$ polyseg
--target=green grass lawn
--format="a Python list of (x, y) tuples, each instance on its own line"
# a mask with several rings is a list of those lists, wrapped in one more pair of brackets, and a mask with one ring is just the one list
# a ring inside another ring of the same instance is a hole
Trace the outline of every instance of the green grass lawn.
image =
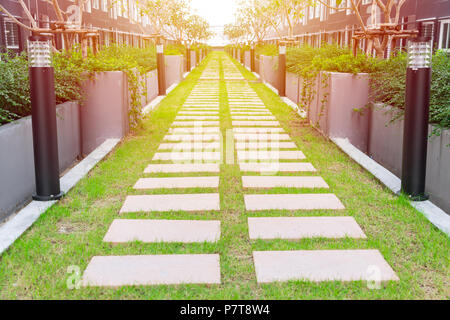
[[(250, 83), (254, 89), (318, 171), (316, 175), (323, 177), (330, 187), (329, 192), (335, 193), (347, 208), (338, 212), (330, 210), (312, 211), (270, 211), (250, 214), (245, 212), (240, 171), (238, 165), (221, 165), (220, 178), (221, 211), (209, 213), (147, 213), (125, 214), (119, 218), (210, 219), (220, 220), (222, 224), (222, 239), (216, 244), (146, 244), (137, 242), (128, 244), (115, 245), (101, 242), (112, 221), (120, 217), (118, 213), (127, 195), (143, 193), (132, 188), (138, 179), (145, 176), (177, 176), (172, 174), (144, 175), (143, 170), (148, 165), (185, 99), (193, 88), (209, 59), (218, 59), (223, 80), (222, 60), (226, 56), (222, 53), (213, 53), (148, 116), (141, 128), (127, 138), (61, 201), (46, 213), (0, 257), (0, 299), (409, 299), (446, 299), (450, 298), (449, 239), (409, 205), (406, 198), (394, 195), (328, 140), (319, 134), (282, 102), (279, 97), (261, 83)], [(378, 290), (369, 290), (365, 282), (342, 283), (338, 282), (313, 283), (298, 281), (284, 283), (257, 285), (252, 258), (253, 250), (352, 249), (378, 249), (400, 278), (400, 282), (389, 282)], [(93, 256), (111, 255), (181, 254), (188, 253), (220, 253), (222, 285), (194, 285), (68, 289), (67, 281), (72, 274), (67, 272), (69, 266), (78, 266), (82, 273)], [(256, 241), (249, 241), (247, 216), (315, 216), (346, 215), (353, 216), (367, 235), (367, 240), (344, 239), (336, 240), (327, 239)], [(220, 81), (220, 114), (222, 133), (231, 128), (231, 119), (228, 107), (225, 81)], [(322, 191), (277, 188), (269, 193), (318, 192)], [(188, 189), (175, 192), (211, 192), (215, 189)], [(251, 73), (235, 62), (247, 79), (255, 79)], [(147, 194), (161, 193), (162, 189), (143, 192)], [(263, 193), (268, 191), (248, 191), (248, 193)]]

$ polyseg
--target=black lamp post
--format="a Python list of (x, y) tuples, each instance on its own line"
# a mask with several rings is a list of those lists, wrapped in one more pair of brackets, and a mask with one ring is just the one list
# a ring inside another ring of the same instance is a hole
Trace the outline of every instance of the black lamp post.
[(250, 53), (251, 59), (251, 68), (250, 68), (252, 72), (255, 72), (255, 46), (252, 42)]
[(432, 35), (432, 25), (426, 25), (419, 23), (419, 33), (417, 37), (409, 41), (408, 48), (408, 64), (406, 78), (406, 92), (404, 126), (403, 153), (402, 176), (402, 191), (409, 195), (410, 198), (415, 201), (424, 201), (429, 198), (425, 195), (425, 181), (426, 171), (429, 107), (431, 79), (432, 47), (431, 43)]
[(158, 81), (159, 95), (166, 95), (165, 70), (164, 45), (160, 43), (156, 45), (157, 57), (157, 63)]
[(190, 46), (191, 45), (187, 44), (186, 51), (186, 66), (187, 72), (191, 71), (191, 53)]
[(58, 149), (57, 136), (56, 111), (56, 104), (54, 80), (54, 70), (51, 64), (51, 43), (50, 38), (38, 35), (29, 36), (28, 42), (30, 94), (31, 100), (33, 141), (35, 170), (36, 192), (33, 196), (33, 199), (39, 201), (51, 201), (60, 199), (63, 195), (60, 189)]
[(284, 97), (286, 94), (286, 45), (283, 41), (279, 46), (279, 67), (278, 65), (279, 73), (279, 88), (278, 88), (280, 97)]

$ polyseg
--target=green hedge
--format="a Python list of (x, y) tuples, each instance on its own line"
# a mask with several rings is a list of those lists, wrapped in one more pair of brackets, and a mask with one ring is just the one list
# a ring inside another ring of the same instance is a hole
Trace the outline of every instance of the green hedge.
[[(404, 52), (391, 59), (380, 62), (378, 71), (371, 74), (371, 100), (375, 102), (380, 102), (395, 107), (399, 111), (393, 120), (400, 118), (403, 114), (405, 102), (406, 78), (407, 56)], [(433, 56), (432, 65), (432, 78), (430, 104), (430, 123), (436, 124), (438, 128), (437, 133), (440, 128), (450, 128), (450, 59), (446, 52), (439, 51)]]
[[(156, 55), (155, 48), (151, 47), (143, 49), (126, 46), (113, 45), (102, 49), (96, 56), (89, 52), (88, 59), (82, 59), (80, 49), (53, 54), (52, 59), (55, 72), (55, 88), (57, 104), (69, 101), (82, 100), (81, 84), (89, 74), (105, 71), (124, 71), (129, 75), (132, 99), (137, 109), (140, 92), (138, 78), (135, 73), (144, 74), (156, 68)], [(16, 56), (12, 56), (8, 54), (2, 54), (0, 62), (0, 125), (31, 114), (28, 72), (28, 63), (26, 53)], [(136, 125), (140, 121), (134, 118), (138, 117), (136, 109), (130, 113), (135, 113), (131, 118), (132, 125)]]

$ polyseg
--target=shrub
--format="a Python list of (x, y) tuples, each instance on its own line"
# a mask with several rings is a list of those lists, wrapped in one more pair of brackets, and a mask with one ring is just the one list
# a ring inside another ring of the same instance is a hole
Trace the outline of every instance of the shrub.
[(257, 45), (255, 49), (257, 55), (273, 56), (277, 56), (279, 54), (278, 50), (278, 46), (277, 46), (273, 44), (268, 44), (266, 45)]
[[(403, 116), (405, 103), (406, 78), (407, 58), (406, 53), (400, 53), (391, 59), (381, 61), (379, 69), (371, 74), (371, 101), (376, 102), (380, 102), (386, 105), (390, 105), (399, 111), (393, 119), (393, 121)], [(433, 66), (430, 101), (430, 122), (438, 126), (436, 133), (439, 133), (439, 128), (450, 128), (450, 59), (445, 52), (437, 52), (433, 57)]]
[(180, 44), (171, 44), (164, 47), (164, 54), (167, 55), (185, 55), (186, 53), (186, 49), (184, 45)]

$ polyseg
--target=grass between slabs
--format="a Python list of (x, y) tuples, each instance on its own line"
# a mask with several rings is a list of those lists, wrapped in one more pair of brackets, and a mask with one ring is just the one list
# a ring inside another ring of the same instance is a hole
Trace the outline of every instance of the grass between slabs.
[[(224, 53), (213, 53), (178, 86), (145, 121), (143, 127), (128, 137), (60, 202), (46, 213), (0, 257), (0, 299), (286, 299), (449, 299), (449, 239), (409, 205), (405, 198), (396, 196), (342, 152), (331, 142), (319, 134), (302, 120), (269, 89), (259, 82), (250, 84), (269, 108), (318, 172), (314, 174), (323, 177), (331, 188), (325, 191), (335, 193), (347, 208), (338, 212), (332, 210), (316, 211), (269, 211), (258, 213), (245, 213), (241, 175), (238, 165), (222, 165), (220, 176), (221, 211), (209, 213), (142, 213), (118, 215), (127, 194), (160, 194), (162, 190), (137, 192), (132, 188), (139, 178), (157, 176), (182, 176), (176, 174), (144, 175), (144, 169), (148, 165), (185, 99), (196, 84), (206, 64), (212, 59), (219, 59), (220, 75), (223, 80), (223, 60), (227, 59)], [(352, 249), (378, 249), (400, 278), (400, 282), (389, 282), (378, 290), (370, 290), (365, 282), (336, 282), (312, 283), (302, 281), (257, 285), (252, 257), (253, 250)], [(66, 281), (75, 274), (67, 271), (72, 265), (82, 273), (93, 256), (108, 255), (181, 254), (220, 253), (222, 285), (194, 285), (69, 289)], [(113, 220), (119, 218), (205, 219), (222, 221), (222, 238), (217, 244), (146, 244), (137, 242), (115, 246), (101, 241)], [(249, 241), (247, 216), (333, 216), (352, 215), (367, 235), (367, 240), (343, 239), (339, 240), (319, 239), (292, 241)], [(220, 119), (223, 136), (231, 126), (225, 82), (220, 80)], [(278, 188), (266, 191), (248, 191), (248, 193), (288, 193), (324, 192), (320, 190)], [(211, 192), (215, 189), (187, 189), (170, 193)], [(255, 79), (253, 75), (234, 61), (247, 79)], [(211, 174), (192, 174), (183, 176), (202, 176)]]

